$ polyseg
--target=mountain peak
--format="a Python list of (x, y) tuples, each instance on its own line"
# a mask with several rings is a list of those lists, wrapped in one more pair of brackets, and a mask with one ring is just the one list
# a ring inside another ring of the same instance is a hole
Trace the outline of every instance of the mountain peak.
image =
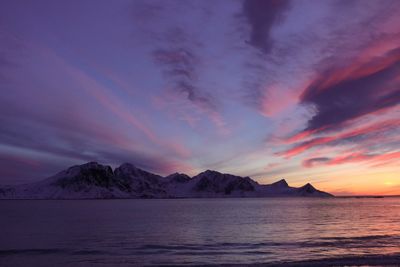
[(289, 186), (285, 179), (282, 179), (276, 182), (271, 184), (272, 186), (281, 187), (289, 187)]
[(176, 172), (172, 174), (165, 177), (168, 181), (173, 182), (184, 183), (190, 180), (191, 179), (188, 175), (181, 173)]
[(110, 166), (100, 164), (97, 162), (94, 161), (86, 163), (79, 165), (75, 165), (59, 173), (64, 175), (66, 174), (69, 175), (76, 175), (79, 173), (91, 170), (105, 170), (112, 173), (112, 170)]
[(300, 194), (302, 196), (308, 196), (325, 197), (330, 197), (334, 196), (330, 194), (329, 193), (318, 190), (312, 185), (309, 183), (308, 183), (303, 186), (296, 189), (299, 195)]
[(304, 189), (316, 191), (315, 187), (311, 184), (309, 183), (306, 184), (300, 188), (304, 188)]
[(213, 174), (217, 173), (220, 174), (220, 172), (214, 170), (206, 169), (208, 170), (204, 171), (204, 173), (209, 173)]
[(134, 164), (128, 163), (127, 162), (122, 164), (118, 167), (120, 168), (123, 169), (136, 169), (136, 166), (132, 165)]
[(117, 177), (125, 176), (144, 177), (154, 177), (161, 178), (161, 176), (157, 175), (147, 171), (141, 169), (137, 167), (130, 163), (125, 163), (116, 168), (115, 171), (114, 171)]
[(209, 169), (207, 170), (202, 172), (197, 175), (198, 176), (210, 176), (221, 175), (223, 174), (219, 172), (214, 170), (209, 170)]
[(303, 186), (299, 188), (298, 189), (299, 192), (308, 194), (312, 194), (318, 192), (318, 190), (313, 186), (309, 183), (308, 183)]
[(80, 165), (73, 166), (66, 170), (61, 172), (52, 178), (51, 179), (53, 185), (57, 185), (63, 188), (83, 188), (89, 186), (94, 185), (102, 187), (107, 187), (113, 183), (113, 169), (109, 166), (100, 164), (96, 162), (90, 162)]

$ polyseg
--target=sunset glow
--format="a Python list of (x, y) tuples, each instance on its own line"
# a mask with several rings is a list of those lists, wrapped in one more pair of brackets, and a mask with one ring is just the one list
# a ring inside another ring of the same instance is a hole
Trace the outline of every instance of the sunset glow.
[(192, 175), (208, 169), (250, 177), (260, 183), (269, 183), (284, 178), (290, 185), (301, 186), (309, 182), (320, 189), (336, 195), (400, 195), (400, 1), (318, 1), (108, 1), (104, 0), (94, 1), (7, 1), (0, 1), (0, 184), (11, 185), (42, 180), (71, 165), (94, 161), (115, 166), (127, 162), (164, 176), (178, 171)]

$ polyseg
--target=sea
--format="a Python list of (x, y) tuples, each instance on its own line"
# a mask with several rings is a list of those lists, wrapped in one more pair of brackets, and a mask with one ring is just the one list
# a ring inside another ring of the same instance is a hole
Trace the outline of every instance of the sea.
[(121, 200), (0, 200), (0, 266), (178, 266), (182, 265), (211, 266), (243, 266), (247, 265), (270, 266), (400, 266), (400, 198), (387, 197), (383, 198), (242, 198), (220, 199), (143, 199)]

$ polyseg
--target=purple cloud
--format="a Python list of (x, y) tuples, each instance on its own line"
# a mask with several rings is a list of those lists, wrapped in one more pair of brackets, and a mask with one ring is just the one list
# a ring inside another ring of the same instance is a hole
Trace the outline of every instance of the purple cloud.
[[(168, 86), (169, 86), (178, 93), (186, 96), (189, 101), (207, 110), (215, 111), (217, 107), (213, 98), (203, 93), (196, 83), (198, 79), (197, 71), (198, 59), (192, 50), (184, 47), (178, 47), (176, 48), (167, 50), (159, 49), (153, 52), (154, 59), (157, 63), (164, 67), (163, 72), (168, 82)], [(183, 40), (177, 40), (173, 43), (181, 43)]]
[(247, 20), (250, 26), (250, 40), (247, 42), (251, 45), (260, 50), (264, 53), (269, 53), (273, 45), (273, 41), (270, 35), (270, 32), (273, 26), (283, 18), (284, 12), (288, 9), (289, 5), (289, 1), (285, 0), (273, 0), (269, 1), (259, 0), (245, 0), (243, 3), (243, 13)]
[(400, 74), (400, 47), (390, 51), (359, 66), (352, 66), (347, 69), (333, 70), (321, 73), (319, 78), (310, 85), (305, 91), (301, 97), (301, 103), (314, 106), (315, 114), (309, 121), (306, 130), (329, 130), (338, 128), (348, 121), (358, 117), (398, 105), (400, 102), (400, 82), (398, 78)]
[(309, 168), (322, 163), (328, 162), (331, 159), (327, 157), (318, 157), (316, 158), (311, 158), (303, 161), (302, 164), (304, 167)]

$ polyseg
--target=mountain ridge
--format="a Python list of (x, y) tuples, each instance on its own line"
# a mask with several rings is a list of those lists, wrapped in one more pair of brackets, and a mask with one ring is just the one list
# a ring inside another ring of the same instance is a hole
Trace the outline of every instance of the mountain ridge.
[(211, 198), (262, 197), (333, 197), (329, 193), (318, 190), (309, 183), (301, 187), (292, 187), (283, 179), (271, 184), (260, 184), (249, 177), (243, 177), (211, 170), (204, 171), (192, 177), (182, 173), (175, 173), (164, 177), (141, 169), (129, 163), (124, 163), (113, 170), (110, 166), (100, 164), (96, 162), (89, 162), (84, 164), (72, 166), (46, 179), (34, 183), (0, 187), (0, 199), (91, 199), (132, 198)]

